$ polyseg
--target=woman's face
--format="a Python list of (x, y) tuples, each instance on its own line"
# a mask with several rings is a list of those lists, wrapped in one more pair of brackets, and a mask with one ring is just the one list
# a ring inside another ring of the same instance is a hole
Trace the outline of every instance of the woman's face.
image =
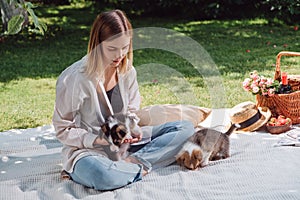
[(130, 36), (123, 34), (122, 35), (118, 37), (113, 39), (114, 40), (104, 41), (102, 43), (102, 47), (104, 59), (105, 66), (118, 67), (121, 62), (127, 53), (128, 53), (130, 45)]

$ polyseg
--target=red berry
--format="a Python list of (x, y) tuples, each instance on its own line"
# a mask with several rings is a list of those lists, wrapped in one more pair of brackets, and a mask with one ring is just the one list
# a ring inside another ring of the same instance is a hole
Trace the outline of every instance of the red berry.
[(281, 126), (281, 125), (278, 121), (277, 123), (276, 121), (275, 126)]
[(286, 119), (279, 119), (278, 121), (280, 125), (285, 125), (287, 121)]

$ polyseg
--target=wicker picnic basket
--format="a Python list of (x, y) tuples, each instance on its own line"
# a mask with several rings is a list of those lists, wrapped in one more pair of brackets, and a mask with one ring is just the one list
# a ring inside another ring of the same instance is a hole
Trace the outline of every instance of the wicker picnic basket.
[[(265, 106), (269, 108), (274, 116), (283, 115), (292, 119), (293, 124), (297, 124), (300, 123), (300, 75), (288, 75), (288, 80), (290, 85), (291, 85), (293, 92), (289, 94), (276, 94), (272, 96), (268, 96), (256, 95), (256, 102), (257, 106)], [(276, 68), (275, 72), (274, 79), (280, 81), (281, 79), (280, 60), (282, 56), (300, 56), (300, 52), (296, 52), (282, 51), (277, 55), (276, 62)]]

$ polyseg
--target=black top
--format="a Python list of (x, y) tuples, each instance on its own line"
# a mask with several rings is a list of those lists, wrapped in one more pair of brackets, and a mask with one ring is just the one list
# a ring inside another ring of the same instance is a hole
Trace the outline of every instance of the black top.
[(113, 87), (113, 88), (106, 92), (109, 100), (111, 103), (111, 99), (113, 92), (117, 85)]
[(122, 97), (121, 96), (120, 91), (118, 83), (117, 85), (113, 87), (113, 88), (106, 92), (109, 100), (110, 102), (114, 113), (118, 113), (122, 111), (123, 105)]

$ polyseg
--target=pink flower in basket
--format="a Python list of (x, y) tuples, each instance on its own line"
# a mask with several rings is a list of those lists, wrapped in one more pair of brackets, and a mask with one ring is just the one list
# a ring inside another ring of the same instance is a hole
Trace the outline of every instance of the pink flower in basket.
[(254, 71), (250, 73), (250, 78), (246, 78), (243, 82), (242, 84), (245, 91), (250, 92), (254, 95), (260, 94), (264, 96), (271, 96), (275, 94), (278, 88), (279, 84), (280, 83), (276, 80), (274, 81), (273, 79), (264, 77), (265, 76), (261, 76), (256, 72), (258, 71)]

